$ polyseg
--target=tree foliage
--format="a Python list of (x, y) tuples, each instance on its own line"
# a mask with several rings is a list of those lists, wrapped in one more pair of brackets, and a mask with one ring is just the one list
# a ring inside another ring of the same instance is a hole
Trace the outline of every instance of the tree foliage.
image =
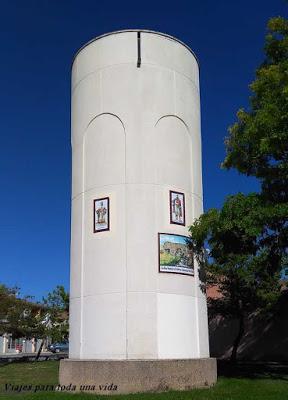
[[(267, 222), (269, 218), (270, 209), (262, 207), (258, 194), (245, 195), (241, 194), (228, 197), (221, 210), (211, 209), (200, 217), (190, 228), (194, 250), (200, 267), (206, 270), (206, 280), (208, 285), (218, 286), (222, 296), (218, 299), (209, 299), (212, 306), (212, 312), (219, 313), (232, 318), (239, 317), (240, 313), (239, 306), (243, 312), (251, 312), (257, 309), (268, 310), (274, 306), (278, 299), (280, 291), (279, 272), (279, 265), (275, 261), (266, 245), (266, 236), (270, 234)], [(209, 247), (209, 255), (202, 251), (205, 245)]]
[[(193, 248), (201, 270), (205, 267), (208, 285), (217, 285), (220, 293), (220, 297), (210, 301), (210, 311), (239, 320), (239, 331), (235, 340), (231, 358), (236, 359), (237, 348), (245, 330), (245, 316), (252, 311), (262, 312), (272, 309), (281, 294), (280, 281), (280, 270), (287, 265), (288, 233), (288, 84), (288, 21), (280, 17), (269, 20), (265, 48), (265, 60), (257, 70), (255, 80), (251, 85), (250, 110), (240, 109), (237, 115), (237, 121), (229, 130), (229, 135), (225, 140), (227, 154), (222, 166), (227, 169), (234, 168), (243, 174), (259, 179), (261, 186), (260, 192), (247, 195), (239, 194), (228, 197), (221, 210), (211, 209), (194, 222), (190, 229)], [(209, 245), (209, 255), (202, 249)]]
[(265, 53), (266, 57), (263, 63), (256, 72), (256, 78), (250, 86), (252, 93), (250, 97), (250, 111), (240, 109), (237, 115), (238, 120), (229, 130), (229, 135), (226, 141), (227, 154), (223, 164), (225, 168), (235, 168), (240, 172), (249, 176), (254, 176), (260, 179), (262, 186), (262, 194), (267, 201), (287, 203), (288, 199), (287, 181), (288, 173), (288, 74), (288, 20), (278, 17), (270, 20), (268, 24), (269, 33), (266, 37)]
[(0, 334), (9, 333), (15, 338), (23, 337), (30, 339), (34, 337), (43, 339), (48, 336), (54, 341), (61, 341), (68, 338), (69, 295), (62, 286), (58, 286), (44, 299), (42, 303), (34, 303), (31, 296), (20, 297), (19, 287), (10, 288), (0, 283)]
[(45, 314), (45, 310), (41, 304), (33, 303), (31, 300), (31, 296), (26, 296), (22, 298), (19, 295), (19, 287), (10, 288), (2, 284), (0, 286), (0, 334), (11, 333), (14, 338), (24, 337), (29, 338), (41, 335), (45, 332), (45, 326), (43, 323), (43, 319)]
[(51, 337), (53, 342), (58, 341), (62, 341), (68, 339), (69, 329), (68, 319), (69, 313), (69, 293), (66, 292), (64, 286), (58, 285), (52, 292), (48, 294), (47, 298), (43, 298), (43, 302), (48, 311), (49, 319), (49, 323), (47, 327), (46, 335)]
[(279, 17), (270, 19), (268, 25), (268, 33), (266, 37), (265, 52), (266, 56), (264, 62), (257, 71), (255, 80), (250, 86), (252, 93), (250, 100), (250, 110), (245, 112), (242, 108), (237, 114), (238, 120), (230, 129), (226, 144), (227, 154), (222, 166), (227, 169), (235, 168), (240, 172), (249, 176), (254, 176), (260, 180), (261, 186), (261, 192), (259, 196), (259, 213), (263, 212), (268, 219), (262, 221), (266, 226), (265, 236), (260, 244), (264, 243), (270, 254), (268, 262), (274, 264), (274, 268), (281, 267), (287, 262), (288, 234), (288, 20)]

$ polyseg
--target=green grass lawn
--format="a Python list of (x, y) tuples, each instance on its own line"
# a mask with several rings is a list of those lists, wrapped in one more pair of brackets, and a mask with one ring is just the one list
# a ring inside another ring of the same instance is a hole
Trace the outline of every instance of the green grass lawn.
[[(236, 372), (231, 374), (231, 368), (228, 375), (236, 375), (227, 377), (220, 376), (217, 383), (213, 388), (207, 389), (197, 389), (186, 392), (170, 392), (154, 394), (114, 395), (108, 398), (138, 400), (215, 400), (288, 400), (288, 376), (286, 372), (278, 373), (266, 373), (262, 372), (255, 374), (249, 373), (250, 377), (246, 377), (242, 370), (240, 374)], [(68, 399), (70, 400), (103, 398), (104, 396), (76, 393), (75, 394), (46, 391), (19, 393), (5, 390), (5, 384), (20, 385), (26, 385), (31, 384), (35, 390), (36, 385), (58, 385), (58, 373), (59, 361), (44, 361), (42, 362), (13, 363), (6, 365), (0, 365), (0, 399), (15, 399), (15, 397), (22, 400), (45, 399)]]

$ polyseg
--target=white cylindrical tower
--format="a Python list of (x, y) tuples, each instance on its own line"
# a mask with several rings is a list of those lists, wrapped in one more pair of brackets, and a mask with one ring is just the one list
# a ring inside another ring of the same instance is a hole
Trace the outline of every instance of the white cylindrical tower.
[(128, 360), (199, 359), (209, 357), (206, 298), (199, 286), (198, 268), (193, 265), (184, 239), (189, 235), (188, 227), (202, 212), (202, 185), (199, 74), (197, 59), (191, 50), (179, 40), (162, 33), (140, 30), (129, 30), (110, 33), (92, 40), (79, 51), (74, 59), (72, 73), (72, 214), (70, 306), (70, 345), (69, 358), (76, 360)]

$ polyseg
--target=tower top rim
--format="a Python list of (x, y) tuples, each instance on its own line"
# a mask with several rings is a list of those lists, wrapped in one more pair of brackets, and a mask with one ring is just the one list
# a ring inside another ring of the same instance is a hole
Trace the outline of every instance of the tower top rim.
[(152, 30), (142, 29), (125, 29), (123, 30), (118, 30), (110, 32), (97, 36), (93, 38), (87, 42), (82, 46), (81, 46), (75, 54), (72, 61), (72, 67), (75, 60), (81, 51), (92, 43), (100, 39), (104, 38), (108, 36), (124, 33), (135, 32), (155, 34), (154, 35), (162, 36), (170, 40), (177, 42), (186, 48), (194, 57), (199, 67), (199, 61), (195, 53), (189, 46), (179, 39), (171, 35), (161, 32)]

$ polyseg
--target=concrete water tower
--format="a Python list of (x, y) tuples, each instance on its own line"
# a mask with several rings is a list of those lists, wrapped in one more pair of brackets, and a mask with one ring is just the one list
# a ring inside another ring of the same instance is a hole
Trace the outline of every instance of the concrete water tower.
[(209, 356), (208, 332), (206, 298), (199, 286), (198, 269), (187, 245), (188, 227), (202, 212), (202, 186), (199, 69), (197, 59), (189, 47), (173, 37), (157, 32), (141, 30), (126, 30), (111, 33), (95, 38), (79, 50), (74, 59), (72, 73), (72, 146), (73, 156), (72, 191), (70, 337), (69, 359), (61, 362), (60, 379), (61, 384), (95, 385), (95, 392), (103, 393), (103, 385), (112, 383), (117, 386), (117, 394), (150, 390), (181, 389), (214, 384), (216, 380), (216, 363)]

